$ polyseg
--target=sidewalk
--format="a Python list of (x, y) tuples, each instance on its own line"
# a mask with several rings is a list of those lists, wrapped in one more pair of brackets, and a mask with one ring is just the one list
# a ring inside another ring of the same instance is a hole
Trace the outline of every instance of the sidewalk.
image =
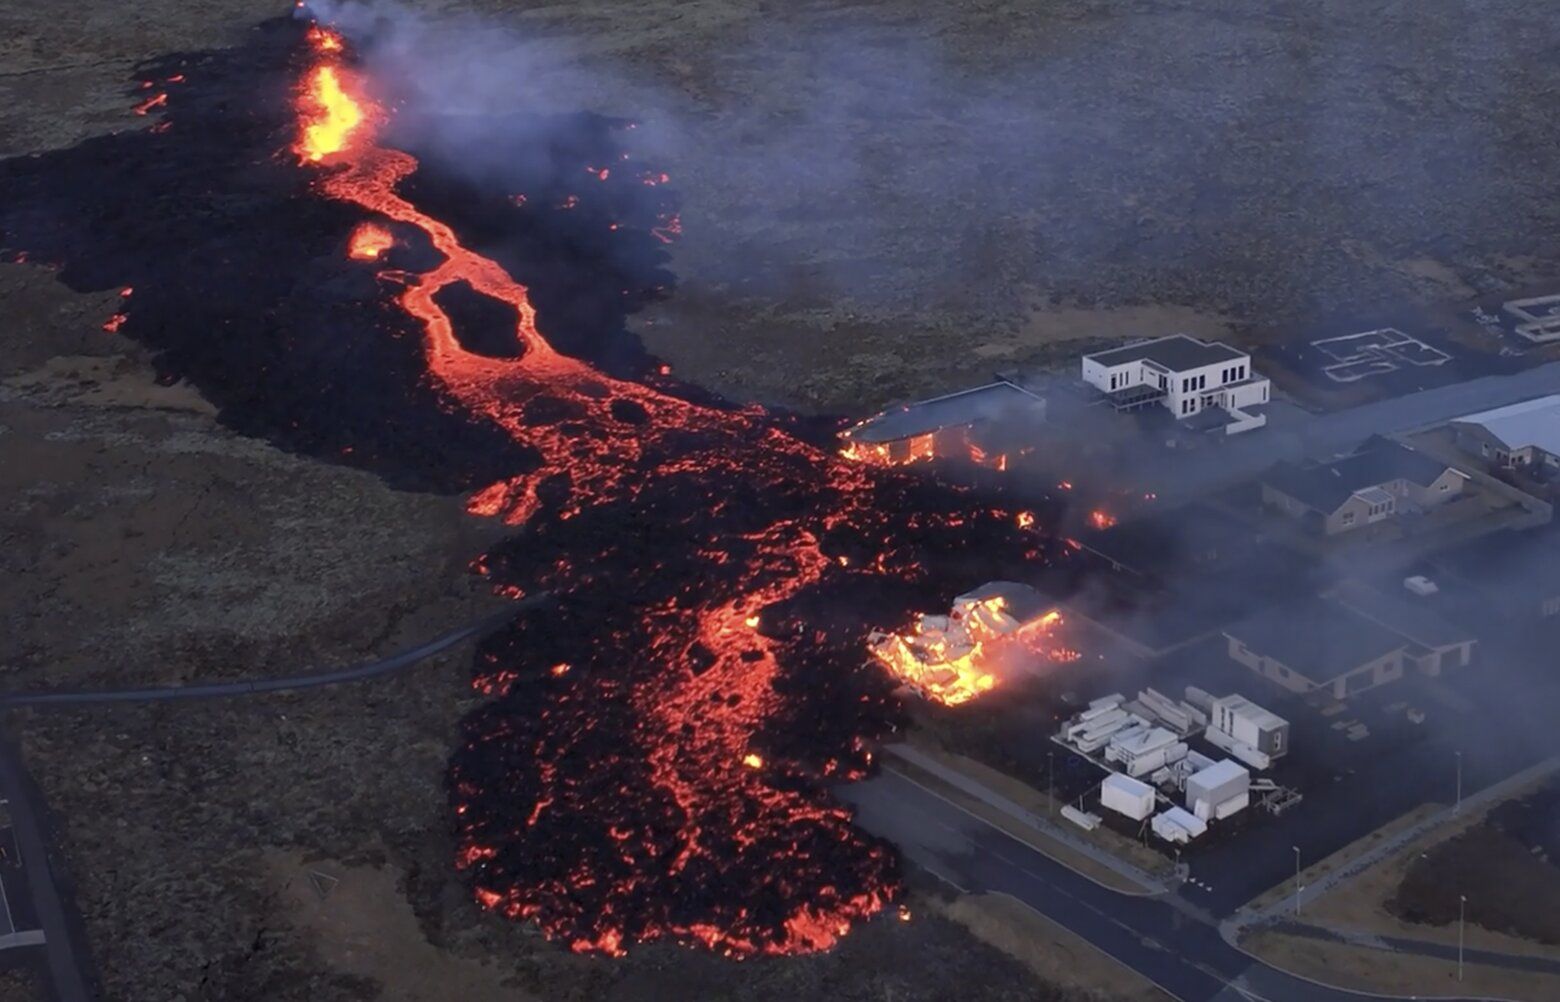
[[(1021, 829), (1031, 829), (1044, 840), (1053, 842), (1120, 877), (1136, 891), (1106, 884), (1076, 867), (1068, 867), (1115, 892), (1142, 896), (1168, 894), (1171, 889), (1161, 878), (1091, 843), (1060, 823), (1031, 811), (967, 775), (945, 765), (932, 756), (906, 744), (894, 744), (883, 747), (884, 752), (942, 781), (1004, 816)], [(1031, 842), (1032, 847), (1055, 858), (1044, 845)]]

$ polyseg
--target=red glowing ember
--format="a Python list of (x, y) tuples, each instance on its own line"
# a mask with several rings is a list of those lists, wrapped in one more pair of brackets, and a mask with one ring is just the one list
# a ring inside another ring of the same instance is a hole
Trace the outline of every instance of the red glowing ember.
[(1089, 521), (1091, 526), (1097, 529), (1107, 529), (1117, 524), (1117, 519), (1109, 513), (1103, 510), (1098, 509), (1091, 511), (1089, 517)]
[(160, 92), (155, 95), (138, 104), (132, 109), (134, 114), (144, 116), (154, 109), (165, 106), (169, 96), (164, 92)]

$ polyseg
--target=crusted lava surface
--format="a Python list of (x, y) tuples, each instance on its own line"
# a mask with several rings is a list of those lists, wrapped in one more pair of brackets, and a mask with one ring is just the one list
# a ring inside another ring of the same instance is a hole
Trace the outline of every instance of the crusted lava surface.
[[(554, 589), (558, 605), (521, 614), (479, 647), (472, 684), (490, 699), (466, 719), (447, 774), (460, 868), (484, 907), (532, 922), (570, 948), (611, 953), (662, 938), (739, 956), (824, 950), (898, 891), (892, 848), (857, 829), (827, 787), (867, 773), (874, 741), (894, 729), (899, 711), (888, 675), (867, 663), (864, 637), (993, 577), (1019, 577), (1056, 554), (1045, 516), (1020, 518), (1000, 501), (898, 470), (861, 466), (838, 456), (833, 424), (728, 403), (676, 381), (626, 333), (626, 317), (671, 287), (664, 247), (679, 231), (670, 185), (640, 183), (652, 168), (633, 159), (625, 123), (577, 113), (523, 123), (495, 118), (489, 143), (524, 136), (505, 170), (476, 179), (417, 149), (350, 52), (289, 21), (263, 25), (243, 49), (176, 56), (140, 68), (131, 101), (147, 102), (147, 127), (0, 164), (0, 243), (8, 257), (50, 263), (75, 290), (129, 289), (108, 333), (150, 345), (164, 374), (198, 385), (232, 427), (309, 455), (364, 467), (408, 488), (472, 493), (471, 511), (511, 523), (513, 534), (473, 563), (501, 595)], [(389, 229), (394, 243), (381, 253), (356, 254), (351, 235), (365, 222)]]

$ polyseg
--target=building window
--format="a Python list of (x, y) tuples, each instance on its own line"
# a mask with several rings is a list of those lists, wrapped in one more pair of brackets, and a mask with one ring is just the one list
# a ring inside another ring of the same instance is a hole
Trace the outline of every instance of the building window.
[(1110, 389), (1113, 391), (1117, 389), (1118, 385), (1118, 376), (1112, 374), (1110, 381)]
[(1183, 393), (1189, 391), (1191, 382), (1190, 378), (1182, 378), (1181, 390)]
[(1343, 512), (1341, 519), (1341, 525), (1348, 526), (1353, 524), (1355, 520), (1355, 513), (1352, 511)]
[(1269, 398), (1269, 387), (1264, 384), (1261, 394), (1261, 398), (1263, 402), (1267, 402)]
[(1238, 367), (1237, 379), (1245, 379), (1247, 368), (1245, 364), (1243, 364)]
[(1441, 492), (1447, 492), (1450, 486), (1449, 483), (1443, 482), (1438, 485), (1438, 490)]

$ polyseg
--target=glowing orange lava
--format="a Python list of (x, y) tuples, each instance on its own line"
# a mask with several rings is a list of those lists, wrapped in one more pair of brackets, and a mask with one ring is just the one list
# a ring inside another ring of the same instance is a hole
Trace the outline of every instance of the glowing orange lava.
[(1089, 518), (1090, 525), (1097, 529), (1107, 529), (1117, 524), (1117, 519), (1109, 513), (1101, 509), (1096, 509), (1090, 513)]
[(1025, 623), (1013, 616), (1003, 595), (984, 597), (960, 596), (948, 615), (918, 615), (911, 629), (902, 634), (873, 633), (872, 654), (897, 676), (928, 700), (951, 706), (964, 704), (996, 688), (1002, 677), (1027, 655), (1049, 656), (1050, 651), (1043, 643), (1061, 623), (1061, 615), (1054, 610)]
[(333, 65), (320, 65), (310, 76), (303, 98), (303, 120), (305, 124), (294, 150), (307, 162), (317, 162), (346, 150), (353, 134), (364, 121), (363, 106), (343, 88), (338, 68)]
[[(398, 184), (418, 167), (412, 155), (375, 144), (376, 123), (383, 117), (358, 80), (334, 61), (326, 46), (298, 96), (300, 130), (295, 150), (305, 164), (328, 161), (333, 169), (316, 179), (320, 193), (423, 232), (441, 258), (429, 271), (398, 277), (397, 303), (423, 326), (427, 373), (450, 399), (478, 418), (487, 420), (541, 455), (539, 468), (475, 492), (468, 510), (519, 524), (532, 519), (542, 507), (538, 484), (566, 470), (566, 487), (547, 504), (560, 518), (638, 489), (646, 449), (672, 434), (696, 429), (717, 441), (758, 436), (776, 461), (828, 472), (852, 499), (865, 483), (860, 472), (773, 428), (760, 410), (716, 410), (664, 395), (642, 384), (613, 379), (556, 350), (540, 332), (527, 290), (494, 261), (467, 248), (449, 225), (424, 213), (397, 192)], [(648, 610), (646, 616), (664, 618), (669, 628), (642, 656), (669, 667), (630, 696), (643, 729), (644, 780), (677, 811), (668, 838), (677, 850), (652, 865), (670, 880), (689, 867), (707, 867), (739, 847), (801, 822), (835, 833), (839, 842), (862, 845), (845, 808), (823, 805), (796, 789), (769, 787), (762, 759), (747, 750), (780, 703), (776, 644), (755, 629), (759, 611), (808, 587), (835, 563), (820, 552), (815, 534), (798, 521), (779, 521), (753, 535), (743, 597), (707, 608)], [(790, 906), (789, 914), (758, 917), (739, 910), (720, 924), (661, 921), (635, 929), (635, 942), (667, 937), (737, 956), (827, 949), (857, 921), (882, 909), (895, 896), (895, 886), (885, 883), (848, 894), (828, 888)], [(581, 881), (599, 879), (582, 874), (497, 890), (482, 878), (497, 852), (460, 801), (454, 807), (464, 826), (457, 859), (472, 872), (477, 901), (514, 918), (533, 919), (575, 950), (622, 954), (626, 933), (613, 914), (610, 896), (634, 894), (634, 881), (611, 888), (607, 907), (587, 915), (557, 913)], [(450, 318), (435, 300), (440, 290), (461, 282), (516, 309), (519, 357), (493, 358), (471, 353), (455, 337)], [(589, 791), (560, 785), (531, 805), (530, 827), (577, 815), (575, 808), (607, 809)], [(593, 436), (524, 420), (527, 404), (536, 399), (567, 400), (584, 425), (616, 431)], [(713, 466), (744, 463), (744, 445), (699, 454), (698, 461)], [(704, 825), (712, 815), (736, 829), (713, 840)], [(874, 846), (856, 849), (879, 870), (887, 854)], [(503, 671), (478, 681), (482, 691), (503, 691)], [(675, 235), (679, 224), (673, 216), (656, 229), (661, 240)], [(619, 416), (630, 402), (639, 414), (632, 425)], [(667, 460), (661, 476), (677, 476), (680, 460)]]
[(154, 109), (166, 106), (168, 95), (165, 93), (159, 93), (138, 104), (132, 109), (134, 114), (141, 116), (146, 116)]
[(366, 222), (358, 225), (349, 239), (349, 256), (356, 260), (377, 260), (394, 245), (394, 238), (388, 230), (374, 223)]

